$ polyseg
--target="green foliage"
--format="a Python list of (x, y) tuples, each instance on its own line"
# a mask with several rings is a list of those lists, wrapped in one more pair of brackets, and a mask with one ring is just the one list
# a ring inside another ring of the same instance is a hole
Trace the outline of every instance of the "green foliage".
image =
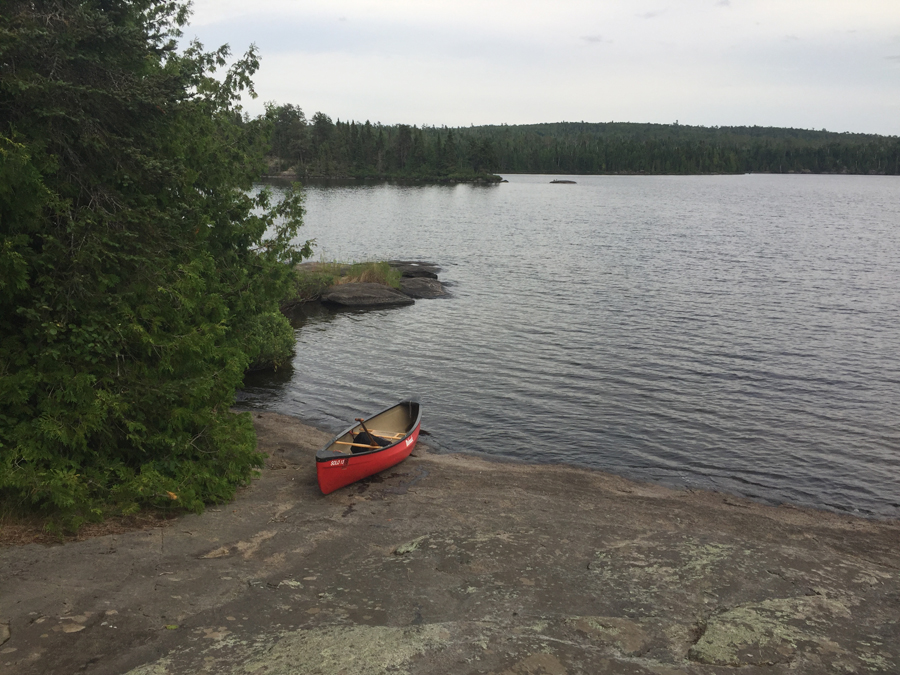
[(355, 282), (378, 283), (399, 289), (402, 274), (385, 261), (375, 261), (346, 263), (332, 262), (307, 263), (296, 268), (293, 291), (285, 300), (285, 304), (293, 304), (317, 300), (327, 288), (336, 285)]
[(278, 311), (260, 314), (255, 318), (255, 322), (250, 328), (248, 343), (257, 343), (256, 355), (250, 363), (249, 370), (277, 370), (289, 363), (295, 352), (295, 344), (293, 328), (285, 316)]
[(900, 174), (900, 138), (778, 128), (748, 127), (695, 127), (684, 125), (617, 123), (562, 123), (551, 124), (483, 126), (456, 130), (459, 136), (473, 142), (489, 140), (496, 155), (498, 171), (506, 173), (594, 174), (691, 174), (765, 172), (885, 174)]
[(278, 106), (270, 105), (265, 118), (274, 126), (273, 140), (269, 152), (269, 164), (278, 171), (292, 168), (302, 177), (349, 177), (442, 182), (465, 181), (498, 182), (500, 178), (492, 174), (499, 166), (491, 139), (480, 139), (457, 145), (452, 130), (428, 128), (405, 125), (386, 126), (379, 124), (334, 121), (327, 115), (317, 111), (309, 122), (300, 108), (293, 105)]
[(250, 194), (249, 187), (262, 168), (270, 127), (266, 120), (242, 120), (237, 97), (248, 90), (259, 61), (253, 47), (218, 79), (212, 74), (226, 64), (227, 46), (210, 53), (196, 42), (180, 53), (175, 44), (188, 13), (184, 4), (164, 1), (6, 0), (0, 19), (0, 401), (0, 497), (50, 513), (70, 526), (110, 511), (128, 512), (148, 504), (194, 510), (231, 497), (261, 463), (249, 417), (229, 412), (246, 367), (260, 352), (259, 340), (244, 340), (293, 285), (292, 267), (310, 252), (309, 244), (294, 244), (302, 216), (302, 202), (296, 190), (274, 206), (268, 193)]
[(334, 284), (339, 272), (334, 270), (331, 265), (317, 266), (311, 269), (299, 268), (295, 271), (295, 279), (293, 289), (283, 300), (286, 305), (317, 300), (325, 290)]
[(341, 278), (334, 283), (348, 283), (355, 282), (378, 283), (399, 289), (402, 274), (385, 261), (354, 262), (342, 269)]
[(863, 173), (900, 174), (900, 138), (763, 127), (695, 127), (684, 125), (617, 123), (569, 123), (443, 128), (333, 121), (326, 115), (317, 112), (309, 125), (300, 107), (290, 106), (269, 106), (267, 116), (276, 129), (269, 159), (281, 169), (292, 167), (305, 177), (337, 177), (415, 179), (441, 182), (491, 180), (491, 172), (569, 174), (688, 174), (762, 172)]

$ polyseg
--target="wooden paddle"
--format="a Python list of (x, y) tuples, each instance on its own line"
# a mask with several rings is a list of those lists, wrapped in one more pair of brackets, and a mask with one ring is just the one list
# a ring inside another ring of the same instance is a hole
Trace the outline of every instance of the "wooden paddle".
[(359, 422), (362, 428), (369, 437), (372, 442), (369, 447), (376, 448), (381, 447), (374, 441), (375, 437), (365, 426), (363, 418), (355, 418), (355, 421)]

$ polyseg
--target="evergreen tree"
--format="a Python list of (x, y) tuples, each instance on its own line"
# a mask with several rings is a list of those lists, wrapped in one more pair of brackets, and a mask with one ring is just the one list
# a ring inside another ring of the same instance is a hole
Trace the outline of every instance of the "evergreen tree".
[(253, 47), (217, 80), (213, 71), (226, 65), (227, 47), (208, 53), (196, 42), (180, 53), (175, 42), (188, 16), (186, 5), (160, 0), (6, 0), (0, 19), (0, 401), (0, 497), (62, 514), (71, 526), (112, 508), (127, 512), (149, 503), (198, 510), (206, 503), (228, 499), (261, 463), (249, 416), (229, 412), (246, 366), (262, 352), (267, 333), (284, 331), (284, 319), (274, 313), (290, 282), (291, 268), (310, 248), (291, 244), (301, 223), (301, 203), (296, 193), (273, 207), (267, 194), (249, 192), (268, 143), (266, 120), (243, 121), (237, 103), (241, 91), (250, 91), (258, 60)]
[(439, 169), (445, 172), (452, 172), (456, 170), (458, 165), (458, 150), (452, 129), (449, 129), (444, 147), (444, 155), (445, 159), (443, 165), (439, 166)]

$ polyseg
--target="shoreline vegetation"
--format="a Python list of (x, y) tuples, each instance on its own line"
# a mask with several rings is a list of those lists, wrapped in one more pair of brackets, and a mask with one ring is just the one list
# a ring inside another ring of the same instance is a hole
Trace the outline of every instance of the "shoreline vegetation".
[(294, 269), (294, 289), (282, 302), (281, 309), (287, 316), (296, 305), (315, 302), (352, 308), (369, 308), (413, 304), (416, 299), (434, 298), (447, 295), (445, 287), (438, 279), (439, 266), (425, 261), (390, 260), (343, 263), (334, 261), (306, 262), (296, 265)]
[[(340, 262), (336, 261), (307, 261), (293, 265), (291, 281), (279, 305), (279, 311), (260, 314), (251, 328), (254, 338), (260, 345), (259, 353), (247, 368), (247, 372), (276, 371), (283, 367), (289, 367), (291, 359), (295, 353), (295, 340), (293, 330), (288, 321), (292, 309), (298, 305), (320, 301), (332, 290), (338, 287), (377, 286), (386, 289), (379, 297), (385, 298), (384, 304), (401, 304), (391, 298), (388, 290), (406, 295), (402, 283), (404, 275), (402, 268), (387, 261)], [(356, 306), (372, 306), (379, 303), (367, 302)], [(347, 306), (355, 306), (341, 302)]]
[(283, 308), (298, 304), (317, 301), (331, 287), (353, 283), (374, 283), (399, 290), (402, 273), (385, 261), (375, 261), (343, 263), (335, 261), (321, 261), (301, 263), (295, 267), (294, 276), (295, 281), (292, 293), (282, 303)]
[(771, 127), (707, 127), (671, 124), (561, 122), (543, 124), (442, 127), (332, 120), (327, 114), (318, 111), (308, 120), (300, 107), (291, 104), (267, 107), (266, 119), (272, 126), (271, 141), (266, 154), (266, 176), (294, 175), (300, 180), (337, 178), (429, 182), (500, 182), (500, 174), (613, 175), (686, 175), (762, 173), (808, 173), (874, 175), (900, 175), (900, 137)]
[(4, 5), (0, 50), (0, 80), (0, 337), (0, 524), (17, 515), (34, 514), (50, 529), (76, 531), (87, 522), (154, 509), (175, 512), (202, 512), (208, 505), (228, 502), (263, 466), (250, 416), (231, 411), (246, 371), (278, 359), (294, 344), (290, 323), (278, 310), (293, 281), (292, 267), (312, 255), (311, 242), (301, 241), (302, 195), (289, 189), (274, 201), (270, 192), (251, 189), (262, 171), (271, 128), (264, 119), (244, 119), (240, 97), (254, 94), (252, 78), (260, 64), (255, 47), (233, 60), (227, 45), (209, 53), (197, 41), (186, 45), (179, 40), (190, 13), (190, 4), (155, 0), (139, 3), (36, 3), (14, 0)]

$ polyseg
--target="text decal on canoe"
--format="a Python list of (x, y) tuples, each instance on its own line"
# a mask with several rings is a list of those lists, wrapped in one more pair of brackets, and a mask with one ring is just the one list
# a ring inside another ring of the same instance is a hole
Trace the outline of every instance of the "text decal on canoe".
[(406, 447), (408, 447), (412, 444), (414, 439), (411, 437), (410, 437), (406, 439), (405, 444), (406, 442)]

